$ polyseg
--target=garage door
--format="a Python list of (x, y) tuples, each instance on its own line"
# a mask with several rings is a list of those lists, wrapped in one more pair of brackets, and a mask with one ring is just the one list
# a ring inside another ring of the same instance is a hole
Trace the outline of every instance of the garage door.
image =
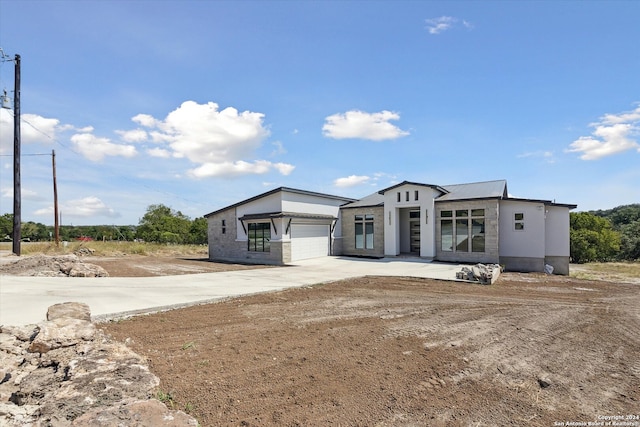
[(325, 256), (329, 255), (329, 225), (292, 224), (291, 229), (291, 257), (292, 261)]

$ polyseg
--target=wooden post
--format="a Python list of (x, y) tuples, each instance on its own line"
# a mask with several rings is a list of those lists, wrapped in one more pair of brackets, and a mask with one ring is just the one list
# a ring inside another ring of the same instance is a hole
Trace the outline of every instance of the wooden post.
[(21, 140), (20, 129), (20, 55), (16, 54), (15, 59), (14, 92), (14, 160), (13, 164), (14, 168), (14, 193), (13, 216), (13, 243), (12, 248), (15, 255), (20, 256), (21, 248), (21, 203), (20, 160), (20, 144)]
[(58, 203), (57, 188), (56, 169), (55, 154), (55, 150), (52, 150), (52, 159), (53, 181), (54, 205), (54, 227), (55, 243), (57, 248), (59, 245), (59, 233), (58, 210)]

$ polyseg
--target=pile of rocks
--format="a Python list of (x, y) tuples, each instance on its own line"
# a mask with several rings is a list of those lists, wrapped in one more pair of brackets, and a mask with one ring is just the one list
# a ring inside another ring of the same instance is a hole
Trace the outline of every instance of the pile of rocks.
[(145, 360), (123, 344), (115, 342), (98, 330), (90, 320), (90, 309), (85, 303), (64, 303), (51, 306), (47, 313), (47, 321), (23, 327), (7, 326), (0, 327), (0, 425), (9, 427), (26, 426), (49, 426), (53, 427), (72, 426), (171, 426), (178, 427), (199, 425), (195, 419), (183, 412), (170, 410), (162, 403), (152, 397), (154, 391), (159, 385), (159, 379), (150, 372)]
[(471, 267), (462, 267), (461, 271), (456, 273), (456, 279), (480, 283), (486, 285), (492, 284), (496, 282), (502, 270), (499, 264), (489, 264), (487, 265), (479, 263)]
[(0, 273), (23, 276), (56, 277), (108, 277), (109, 275), (105, 269), (97, 265), (85, 263), (74, 253), (69, 255), (50, 256), (44, 255), (38, 255), (18, 258), (14, 261), (7, 262), (0, 266)]

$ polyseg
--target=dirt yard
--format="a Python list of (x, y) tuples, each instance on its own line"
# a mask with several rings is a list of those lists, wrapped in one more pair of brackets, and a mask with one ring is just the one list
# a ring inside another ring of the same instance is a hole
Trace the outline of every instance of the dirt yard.
[[(202, 426), (496, 426), (526, 426), (586, 425), (590, 422), (623, 422), (640, 427), (640, 284), (598, 281), (534, 274), (505, 273), (496, 285), (486, 286), (418, 279), (369, 277), (248, 297), (108, 323), (101, 328), (149, 359), (152, 371), (162, 379), (157, 396), (168, 405), (194, 415)], [(246, 267), (191, 260), (148, 259), (129, 266), (122, 261), (85, 260), (103, 266), (112, 276), (176, 274)]]

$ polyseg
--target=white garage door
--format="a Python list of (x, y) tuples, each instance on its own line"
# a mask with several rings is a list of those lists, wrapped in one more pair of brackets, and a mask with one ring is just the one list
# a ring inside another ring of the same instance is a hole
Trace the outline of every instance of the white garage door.
[(291, 257), (293, 261), (330, 255), (329, 254), (329, 225), (292, 224), (291, 229)]

